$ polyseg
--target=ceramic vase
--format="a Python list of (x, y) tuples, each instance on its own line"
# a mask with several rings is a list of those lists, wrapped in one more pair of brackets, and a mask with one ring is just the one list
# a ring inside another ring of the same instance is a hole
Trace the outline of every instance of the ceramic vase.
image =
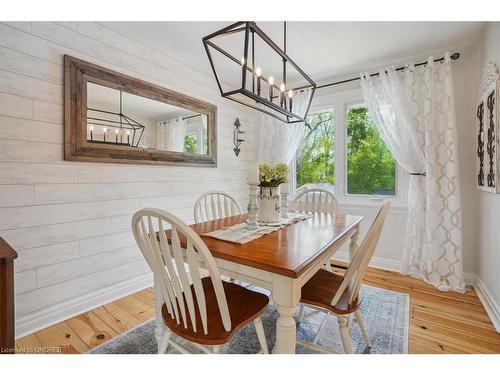
[(279, 223), (281, 219), (281, 197), (280, 193), (279, 186), (274, 187), (260, 187), (260, 192), (258, 197), (259, 201), (259, 210), (258, 221), (262, 223)]

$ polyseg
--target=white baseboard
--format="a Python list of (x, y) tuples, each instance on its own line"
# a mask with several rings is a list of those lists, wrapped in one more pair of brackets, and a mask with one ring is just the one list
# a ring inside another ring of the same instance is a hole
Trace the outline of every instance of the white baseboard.
[(22, 316), (16, 319), (16, 339), (20, 338), (78, 315), (125, 296), (129, 295), (153, 285), (153, 278), (151, 273), (149, 273), (102, 289), (78, 296), (70, 300), (55, 304), (28, 314)]
[[(400, 266), (401, 262), (393, 259), (379, 257), (373, 256), (369, 265), (370, 266), (376, 268), (399, 272), (400, 270)], [(346, 251), (339, 251), (334, 255), (334, 259), (345, 262), (349, 261), (349, 253)]]
[[(382, 269), (393, 271), (400, 272), (401, 266), (401, 261), (388, 258), (377, 257), (373, 256), (369, 266)], [(475, 286), (476, 282), (476, 274), (468, 272), (464, 272), (464, 279), (466, 284), (469, 285)], [(334, 259), (345, 262), (349, 260), (347, 251), (340, 251), (334, 255)]]
[(478, 275), (476, 279), (475, 288), (477, 294), (482, 304), (485, 309), (497, 332), (500, 332), (500, 307), (486, 287)]

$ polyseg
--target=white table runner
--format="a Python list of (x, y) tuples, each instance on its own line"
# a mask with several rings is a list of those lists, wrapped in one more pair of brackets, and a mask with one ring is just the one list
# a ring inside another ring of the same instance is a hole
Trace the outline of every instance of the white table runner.
[(282, 219), (281, 223), (273, 224), (260, 224), (259, 228), (255, 230), (247, 230), (247, 223), (240, 223), (215, 231), (203, 234), (200, 235), (210, 237), (225, 241), (241, 244), (246, 243), (278, 230), (288, 225), (305, 220), (313, 216), (312, 214), (296, 213), (288, 213), (289, 219)]

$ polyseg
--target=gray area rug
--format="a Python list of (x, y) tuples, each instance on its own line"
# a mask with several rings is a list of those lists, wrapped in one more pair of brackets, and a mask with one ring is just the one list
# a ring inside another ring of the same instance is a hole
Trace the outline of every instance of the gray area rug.
[[(372, 348), (368, 348), (362, 338), (359, 327), (354, 320), (350, 333), (356, 353), (397, 354), (407, 353), (409, 324), (409, 295), (373, 287), (363, 286), (363, 303), (361, 309), (372, 344)], [(156, 354), (157, 346), (154, 336), (154, 319), (114, 338), (89, 351), (90, 354)], [(260, 349), (253, 324), (249, 324), (238, 332), (226, 346), (225, 352), (232, 354), (245, 354), (256, 353)], [(305, 307), (305, 321), (297, 323), (297, 339), (307, 341), (312, 341), (325, 314)], [(330, 316), (319, 344), (339, 352), (343, 352), (337, 321), (334, 316)], [(276, 322), (279, 314), (271, 304), (262, 319), (270, 352), (275, 345)], [(302, 354), (313, 353), (313, 351), (297, 345), (296, 352)], [(185, 340), (177, 338), (175, 339), (189, 347)], [(201, 351), (193, 347), (193, 353)], [(176, 353), (175, 349), (170, 349), (170, 353)]]

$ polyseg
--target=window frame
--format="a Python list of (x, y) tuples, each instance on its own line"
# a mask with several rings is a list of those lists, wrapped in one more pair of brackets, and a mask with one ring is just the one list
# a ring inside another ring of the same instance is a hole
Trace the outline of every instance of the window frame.
[[(316, 96), (314, 105), (312, 105), (309, 114), (330, 111), (334, 111), (335, 138), (336, 136), (335, 149), (335, 187), (334, 192), (338, 202), (342, 205), (354, 205), (373, 206), (384, 200), (390, 201), (393, 207), (407, 208), (408, 175), (396, 160), (396, 164), (395, 179), (396, 183), (394, 196), (359, 194), (351, 194), (347, 193), (347, 120), (346, 116), (348, 107), (355, 106), (361, 106), (365, 103), (360, 89), (352, 89), (348, 90), (321, 95)], [(290, 180), (293, 181), (292, 191), (296, 193), (296, 158), (293, 158), (291, 169)]]
[(359, 197), (372, 200), (373, 201), (380, 201), (388, 199), (395, 200), (398, 195), (398, 178), (400, 174), (399, 167), (397, 160), (395, 160), (396, 164), (395, 173), (395, 195), (389, 195), (365, 194), (348, 193), (348, 174), (347, 176), (348, 168), (347, 141), (347, 113), (349, 109), (354, 108), (367, 108), (363, 98), (361, 101), (352, 102), (348, 102), (344, 103), (344, 113), (343, 111), (344, 119), (344, 134), (343, 138), (344, 156), (344, 195), (351, 197)]
[[(297, 162), (297, 158), (299, 151), (303, 144), (302, 140), (298, 148), (295, 156), (290, 163), (293, 165), (289, 165), (289, 181), (292, 181), (291, 188), (291, 190), (294, 194), (297, 190), (297, 177), (296, 172)], [(334, 121), (335, 132), (337, 131), (336, 126), (336, 114), (334, 106), (330, 105), (329, 106), (322, 108), (319, 110), (314, 110), (310, 109), (308, 116), (313, 115), (316, 113), (325, 112), (334, 112), (334, 117), (333, 121)], [(336, 178), (336, 166), (335, 164), (334, 178)]]

